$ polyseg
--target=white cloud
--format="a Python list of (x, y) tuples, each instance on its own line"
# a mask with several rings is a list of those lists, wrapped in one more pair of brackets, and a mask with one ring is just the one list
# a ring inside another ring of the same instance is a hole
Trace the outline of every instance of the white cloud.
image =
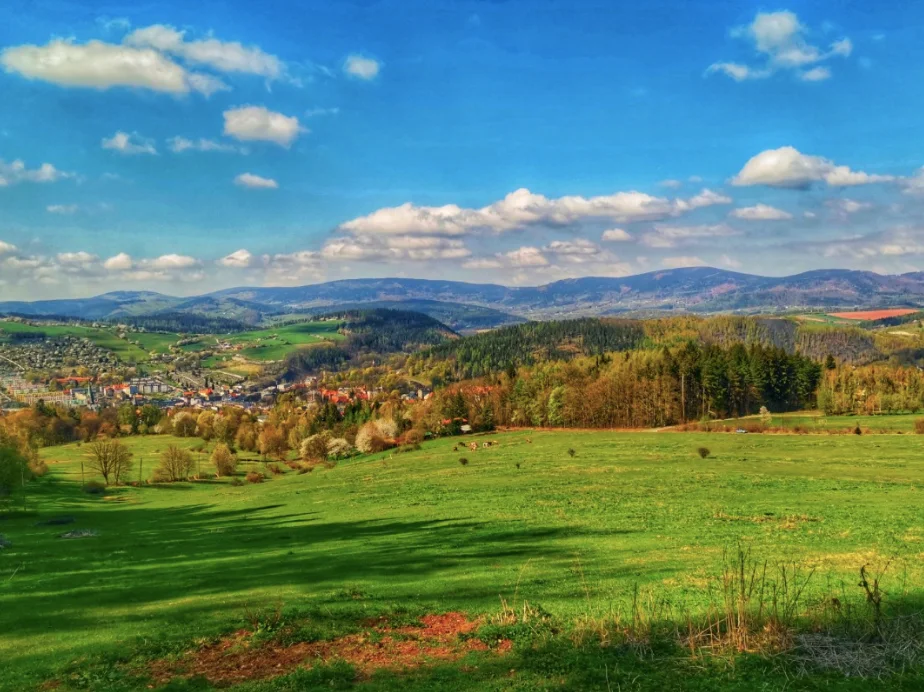
[(339, 107), (334, 107), (328, 108), (318, 107), (316, 108), (312, 108), (305, 111), (305, 117), (313, 117), (329, 115), (337, 115), (340, 111)]
[(479, 258), (466, 261), (461, 266), (466, 269), (480, 270), (499, 269), (503, 267), (504, 263), (498, 259), (484, 258)]
[(667, 179), (659, 182), (659, 186), (664, 187), (670, 189), (676, 189), (680, 188), (683, 184), (681, 181), (674, 179)]
[(799, 78), (803, 81), (812, 82), (823, 81), (828, 79), (832, 76), (829, 68), (820, 66), (806, 71), (799, 74)]
[(0, 158), (0, 187), (5, 187), (24, 182), (41, 183), (52, 183), (67, 178), (73, 177), (73, 174), (62, 172), (49, 163), (44, 163), (35, 169), (28, 169), (23, 161), (18, 159), (8, 163)]
[(138, 265), (144, 268), (156, 270), (168, 270), (187, 269), (200, 266), (201, 262), (193, 257), (176, 254), (166, 254), (157, 258), (139, 261)]
[[(905, 178), (900, 181), (904, 193), (911, 195), (924, 195), (924, 167), (919, 169), (910, 177)], [(0, 180), (2, 180), (2, 162), (0, 162)]]
[(136, 133), (131, 134), (121, 131), (117, 131), (111, 138), (102, 138), (101, 145), (103, 149), (113, 150), (126, 155), (133, 155), (142, 154), (157, 155), (157, 150), (152, 140), (141, 137)]
[(543, 252), (554, 254), (560, 260), (574, 264), (580, 264), (589, 262), (598, 261), (602, 256), (604, 252), (601, 248), (594, 243), (586, 239), (580, 238), (565, 241), (559, 240), (553, 241), (543, 248)]
[(672, 248), (678, 245), (701, 239), (732, 236), (738, 234), (734, 229), (725, 224), (680, 226), (676, 225), (659, 224), (654, 227), (654, 230), (643, 235), (641, 241), (644, 245), (654, 248)]
[(75, 204), (68, 205), (56, 204), (46, 206), (46, 211), (53, 214), (62, 215), (70, 215), (74, 214), (79, 210), (79, 206)]
[(852, 170), (846, 166), (838, 166), (831, 161), (822, 157), (803, 154), (790, 145), (776, 149), (763, 151), (751, 158), (732, 180), (732, 184), (738, 186), (764, 185), (772, 187), (800, 189), (806, 189), (816, 182), (823, 182), (831, 186), (849, 186), (892, 181), (894, 176), (876, 175)]
[(8, 254), (15, 252), (18, 248), (14, 245), (0, 240), (0, 255)]
[(606, 242), (624, 242), (632, 239), (631, 235), (623, 229), (619, 228), (612, 228), (604, 231), (601, 237), (601, 241)]
[(191, 140), (181, 136), (176, 136), (167, 140), (168, 145), (171, 150), (176, 153), (182, 153), (188, 151), (208, 152), (239, 153), (244, 154), (249, 153), (247, 149), (242, 147), (205, 138), (200, 138), (196, 140)]
[(84, 251), (79, 251), (77, 252), (70, 252), (60, 253), (56, 255), (56, 258), (59, 263), (63, 265), (72, 265), (83, 266), (95, 262), (100, 259), (98, 256)]
[(751, 24), (735, 28), (731, 33), (733, 37), (742, 38), (750, 42), (757, 55), (763, 60), (761, 64), (754, 66), (736, 62), (716, 62), (707, 69), (707, 74), (722, 73), (738, 82), (766, 78), (779, 71), (790, 71), (803, 81), (823, 81), (831, 76), (830, 69), (817, 64), (835, 57), (846, 58), (852, 53), (853, 45), (849, 38), (844, 38), (830, 44), (826, 51), (810, 43), (807, 38), (809, 32), (794, 13), (787, 11), (759, 12)]
[(472, 254), (460, 240), (442, 237), (406, 235), (404, 236), (360, 236), (333, 238), (326, 243), (321, 251), (321, 255), (325, 260), (394, 261), (404, 260), (417, 261), (460, 259), (468, 257)]
[(870, 209), (874, 206), (868, 202), (862, 202), (847, 198), (826, 200), (825, 205), (840, 215), (845, 216)]
[(239, 186), (255, 189), (276, 189), (280, 186), (274, 179), (266, 178), (250, 173), (242, 173), (234, 179), (235, 184)]
[(255, 258), (252, 253), (245, 249), (240, 249), (218, 260), (218, 264), (230, 268), (249, 268), (255, 265)]
[(170, 25), (154, 25), (134, 31), (124, 38), (124, 43), (130, 46), (150, 48), (178, 57), (189, 63), (208, 67), (224, 73), (241, 73), (261, 76), (270, 79), (279, 79), (284, 71), (284, 64), (275, 56), (267, 53), (255, 46), (245, 46), (238, 42), (224, 42), (211, 37), (205, 39), (189, 41), (185, 40), (185, 32), (179, 31)]
[(765, 204), (759, 203), (753, 206), (735, 209), (729, 215), (734, 218), (745, 220), (788, 220), (793, 218), (792, 214), (774, 207)]
[(377, 60), (356, 54), (351, 54), (346, 59), (344, 63), (343, 70), (347, 75), (365, 80), (372, 80), (378, 75), (381, 68), (381, 64)]
[(452, 204), (439, 207), (421, 207), (408, 203), (395, 207), (381, 209), (340, 225), (340, 231), (356, 234), (410, 234), (455, 236), (481, 230), (503, 232), (535, 225), (564, 226), (587, 220), (602, 219), (619, 223), (660, 220), (712, 205), (730, 203), (731, 199), (707, 189), (689, 199), (666, 199), (634, 191), (590, 198), (571, 196), (551, 199), (523, 188), (515, 191), (500, 200), (480, 209), (467, 209)]
[(524, 246), (514, 250), (504, 253), (503, 257), (514, 267), (536, 267), (549, 265), (548, 261), (539, 248), (527, 246)]
[(280, 113), (271, 111), (261, 106), (246, 106), (224, 111), (224, 134), (243, 141), (269, 141), (288, 148), (299, 135), (307, 130), (300, 126), (298, 119), (294, 116), (286, 116)]
[(678, 256), (676, 257), (667, 257), (662, 259), (661, 262), (664, 267), (671, 268), (680, 268), (706, 266), (706, 264), (703, 260), (695, 256)]
[(103, 264), (104, 268), (109, 271), (126, 271), (131, 269), (134, 263), (130, 255), (126, 253), (122, 252), (106, 260)]
[(115, 87), (131, 87), (176, 94), (194, 91), (209, 93), (210, 88), (200, 79), (192, 79), (193, 75), (162, 53), (154, 49), (110, 44), (95, 40), (82, 45), (67, 40), (55, 39), (44, 46), (28, 45), (9, 47), (0, 52), (0, 62), (8, 73), (16, 73), (28, 79), (48, 82), (67, 87), (80, 87), (104, 90)]

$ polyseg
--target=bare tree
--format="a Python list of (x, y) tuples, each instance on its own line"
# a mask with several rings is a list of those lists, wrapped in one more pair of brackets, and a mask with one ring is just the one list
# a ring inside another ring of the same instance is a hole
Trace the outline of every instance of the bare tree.
[(191, 453), (186, 449), (181, 449), (174, 445), (170, 445), (161, 455), (161, 461), (154, 473), (155, 480), (160, 481), (175, 482), (188, 479), (193, 465), (193, 459)]
[(117, 440), (109, 439), (101, 439), (91, 443), (89, 455), (90, 460), (89, 467), (102, 475), (106, 484), (119, 484), (122, 477), (130, 471), (132, 464), (131, 460), (132, 454), (125, 445)]

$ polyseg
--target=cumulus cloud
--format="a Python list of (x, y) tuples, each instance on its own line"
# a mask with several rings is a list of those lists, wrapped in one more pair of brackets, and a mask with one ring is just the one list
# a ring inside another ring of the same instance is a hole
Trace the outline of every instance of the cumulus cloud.
[(633, 237), (623, 229), (619, 228), (612, 228), (604, 231), (601, 237), (601, 241), (606, 242), (623, 242), (630, 241)]
[(842, 187), (893, 181), (893, 176), (871, 174), (851, 170), (848, 166), (838, 165), (822, 157), (803, 154), (791, 146), (786, 146), (776, 149), (766, 150), (752, 157), (731, 181), (736, 186), (766, 185), (772, 187), (798, 189), (807, 189), (816, 183), (822, 182), (834, 187)]
[(162, 53), (153, 49), (111, 44), (95, 40), (82, 45), (68, 40), (56, 39), (43, 46), (25, 45), (10, 47), (0, 52), (0, 63), (8, 73), (14, 73), (31, 80), (39, 80), (67, 87), (80, 87), (104, 90), (115, 87), (131, 87), (176, 94), (196, 91), (207, 94), (215, 90), (215, 84), (191, 73)]
[(825, 50), (810, 43), (807, 37), (809, 32), (794, 13), (787, 11), (759, 12), (751, 24), (736, 28), (731, 32), (732, 36), (748, 41), (762, 62), (756, 66), (735, 62), (716, 62), (707, 69), (707, 74), (721, 73), (738, 82), (766, 78), (779, 71), (794, 73), (801, 80), (810, 82), (828, 79), (831, 75), (830, 68), (817, 64), (833, 58), (846, 58), (852, 53), (853, 45), (848, 37), (833, 42)]
[(267, 141), (288, 148), (299, 135), (307, 130), (300, 125), (297, 117), (284, 115), (261, 106), (244, 106), (225, 111), (223, 115), (224, 119), (224, 134), (242, 141)]
[(793, 218), (792, 214), (774, 207), (761, 203), (759, 203), (753, 206), (740, 208), (730, 211), (730, 216), (738, 219), (755, 221), (762, 220), (788, 220)]
[(247, 249), (240, 249), (218, 260), (218, 264), (225, 267), (234, 268), (248, 268), (255, 266), (256, 258)]
[[(912, 176), (902, 179), (900, 183), (905, 194), (919, 196), (924, 195), (924, 166), (915, 172)], [(2, 162), (0, 162), (0, 180), (2, 180)]]
[(417, 261), (460, 259), (468, 257), (472, 254), (461, 240), (446, 237), (406, 235), (407, 236), (356, 236), (332, 238), (322, 248), (321, 255), (325, 260), (392, 261), (406, 260)]
[(250, 173), (242, 173), (234, 179), (235, 184), (239, 186), (254, 189), (276, 189), (280, 186), (274, 179), (266, 178)]
[(364, 80), (371, 80), (376, 78), (380, 71), (381, 67), (381, 63), (374, 59), (357, 54), (351, 54), (346, 59), (344, 63), (343, 70), (347, 75)]
[(4, 241), (0, 241), (0, 255), (9, 254), (14, 252), (18, 249), (15, 245), (8, 243)]
[(152, 140), (140, 136), (136, 133), (127, 133), (122, 131), (118, 131), (111, 137), (102, 139), (101, 143), (102, 149), (113, 150), (126, 155), (135, 155), (142, 154), (157, 155), (157, 150)]
[(103, 265), (107, 271), (123, 271), (130, 270), (134, 264), (131, 256), (126, 253), (122, 252), (106, 260)]
[(583, 238), (563, 241), (559, 240), (553, 241), (543, 248), (543, 252), (552, 254), (562, 261), (574, 264), (581, 264), (600, 260), (603, 252), (601, 248), (591, 241)]
[(397, 207), (385, 208), (342, 224), (339, 230), (354, 234), (411, 234), (456, 236), (478, 231), (504, 232), (536, 225), (564, 226), (584, 221), (601, 219), (619, 223), (660, 220), (712, 205), (730, 203), (731, 199), (710, 190), (704, 190), (690, 199), (666, 199), (634, 191), (596, 197), (568, 196), (552, 199), (523, 188), (509, 194), (501, 200), (479, 209), (463, 208), (452, 204), (439, 207), (424, 207), (406, 203)]
[(249, 152), (246, 148), (227, 143), (205, 138), (201, 138), (193, 140), (180, 136), (176, 136), (166, 140), (171, 151), (175, 153), (181, 153), (189, 151), (204, 152), (238, 153), (245, 154)]
[(511, 266), (518, 267), (536, 267), (549, 265), (548, 261), (539, 248), (528, 246), (524, 246), (503, 254), (503, 256)]
[(18, 159), (8, 163), (0, 158), (0, 187), (5, 187), (25, 182), (38, 183), (52, 183), (67, 178), (73, 177), (73, 174), (62, 172), (49, 163), (44, 163), (35, 169), (29, 169), (23, 161)]
[(126, 36), (123, 42), (129, 46), (149, 48), (175, 56), (190, 64), (205, 66), (224, 73), (240, 73), (260, 76), (270, 79), (278, 79), (284, 73), (284, 64), (275, 56), (267, 53), (255, 46), (245, 46), (239, 42), (225, 42), (211, 37), (204, 39), (187, 41), (185, 31), (180, 31), (169, 25), (154, 25), (139, 29)]

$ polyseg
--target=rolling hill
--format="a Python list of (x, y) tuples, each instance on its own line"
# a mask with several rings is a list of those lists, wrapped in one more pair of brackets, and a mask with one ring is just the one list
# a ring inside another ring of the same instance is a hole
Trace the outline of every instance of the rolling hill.
[(706, 267), (657, 271), (628, 277), (590, 277), (563, 280), (536, 287), (507, 287), (502, 285), (416, 279), (351, 279), (297, 287), (244, 287), (227, 289), (196, 297), (177, 298), (152, 292), (114, 292), (92, 298), (0, 303), (0, 313), (33, 316), (55, 315), (96, 319), (167, 312), (183, 312), (232, 318), (254, 324), (269, 316), (312, 313), (339, 307), (390, 307), (419, 310), (457, 329), (489, 328), (523, 319), (543, 319), (588, 315), (610, 315), (636, 311), (686, 311), (706, 313), (728, 311), (770, 312), (790, 309), (821, 308), (865, 309), (902, 306), (924, 307), (924, 272), (886, 276), (866, 271), (834, 269), (817, 270), (786, 277), (766, 277)]

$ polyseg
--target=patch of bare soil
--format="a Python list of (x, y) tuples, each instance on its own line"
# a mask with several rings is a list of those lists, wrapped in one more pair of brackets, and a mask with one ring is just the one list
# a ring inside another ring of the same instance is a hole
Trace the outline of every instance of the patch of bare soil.
[(299, 668), (341, 660), (352, 664), (361, 678), (381, 669), (410, 669), (431, 663), (457, 660), (474, 651), (493, 651), (501, 655), (511, 649), (511, 642), (504, 640), (492, 648), (477, 639), (464, 637), (478, 630), (481, 621), (468, 619), (465, 614), (456, 612), (422, 617), (419, 626), (390, 627), (384, 620), (369, 624), (369, 630), (328, 641), (303, 642), (290, 645), (254, 644), (250, 631), (242, 630), (218, 642), (187, 653), (178, 660), (161, 660), (153, 662), (149, 671), (154, 682), (161, 686), (176, 677), (204, 677), (212, 684), (220, 686), (280, 676)]

